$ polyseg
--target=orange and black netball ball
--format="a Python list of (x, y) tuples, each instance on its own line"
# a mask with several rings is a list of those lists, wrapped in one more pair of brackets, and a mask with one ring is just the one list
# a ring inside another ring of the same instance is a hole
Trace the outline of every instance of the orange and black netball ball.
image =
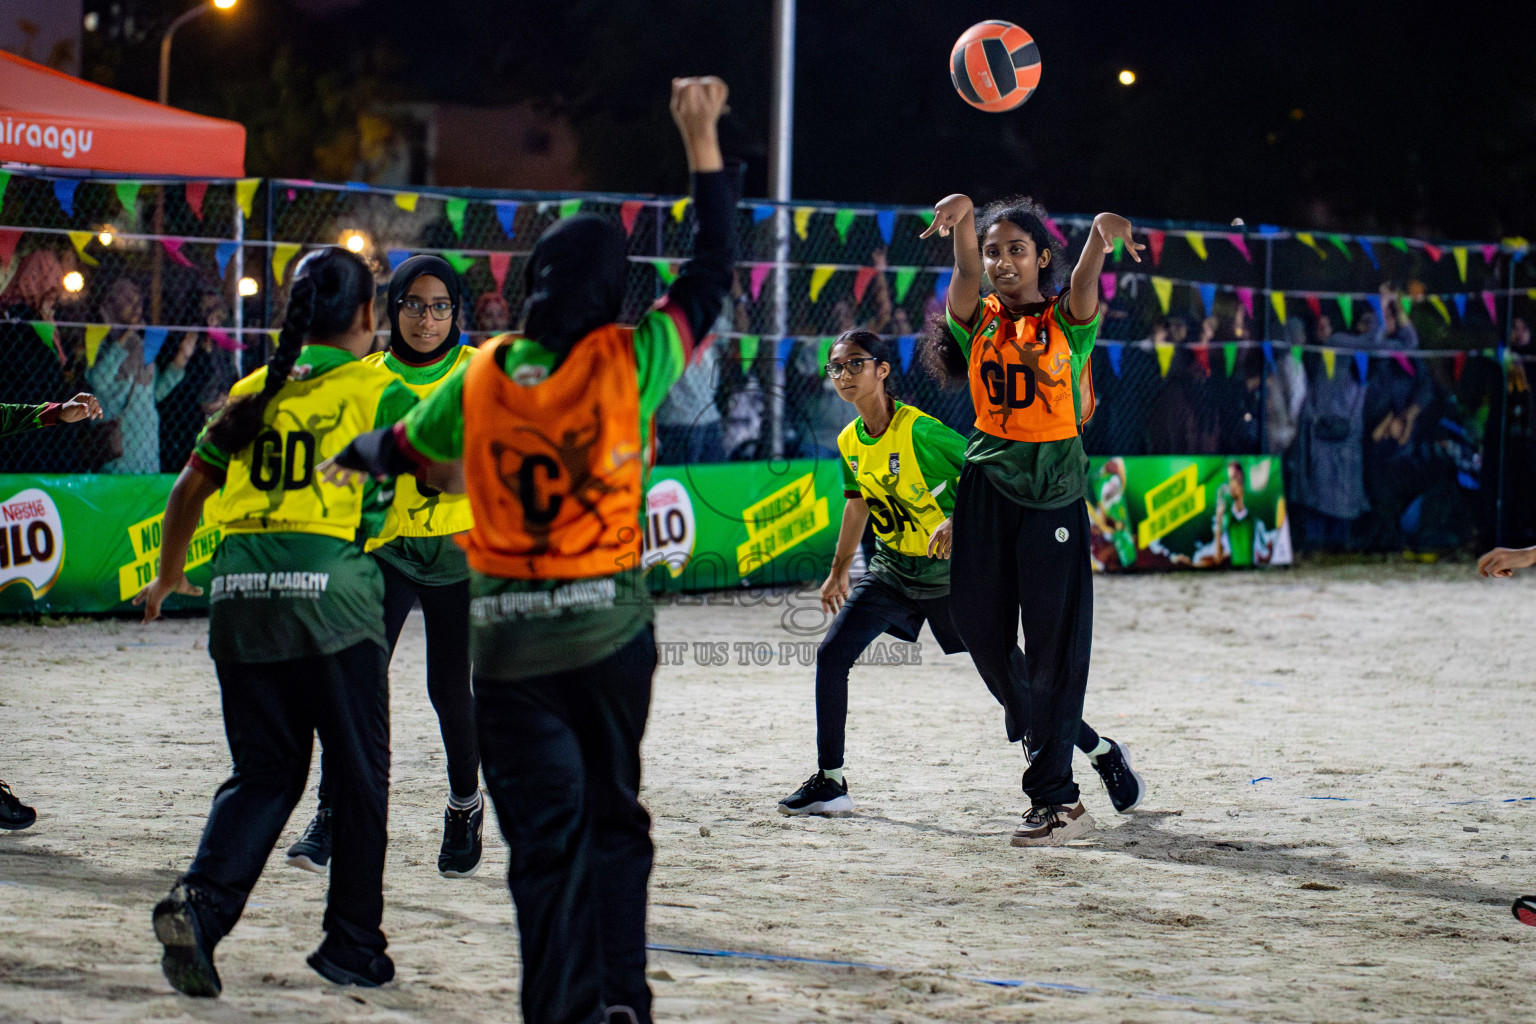
[(978, 109), (989, 112), (1003, 112), (1015, 109), (1028, 100), (1038, 85), (1041, 74), (1041, 62), (1037, 45), (1030, 34), (1018, 26), (1002, 20), (988, 20), (972, 26), (955, 42), (951, 55), (951, 73), (955, 87), (965, 101)]

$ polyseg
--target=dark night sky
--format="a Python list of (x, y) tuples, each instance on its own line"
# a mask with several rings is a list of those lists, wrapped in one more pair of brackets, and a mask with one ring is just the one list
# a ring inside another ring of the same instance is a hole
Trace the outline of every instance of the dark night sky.
[[(925, 204), (958, 189), (982, 198), (1031, 191), (1057, 212), (1114, 209), (1137, 217), (1230, 221), (1464, 237), (1536, 236), (1536, 10), (1523, 0), (1438, 5), (1335, 0), (1199, 3), (803, 0), (800, 6), (795, 191), (800, 198)], [(244, 0), (232, 24), (215, 26), (212, 15), (177, 39), (177, 104), (215, 114), (249, 113), (262, 96), (290, 112), (308, 103), (323, 126), (329, 100), (361, 81), (382, 98), (482, 103), (543, 99), (566, 111), (578, 130), (589, 181), (594, 188), (672, 191), (682, 188), (682, 160), (665, 115), (666, 80), (675, 74), (718, 72), (734, 88), (727, 146), (749, 161), (749, 192), (765, 191), (771, 69), (770, 0), (570, 0), (560, 3), (495, 0)], [(994, 116), (971, 110), (955, 95), (946, 71), (949, 47), (966, 26), (988, 17), (1016, 21), (1035, 35), (1045, 64), (1041, 89), (1020, 111)], [(87, 46), (86, 74), (145, 95), (152, 91), (154, 40), (123, 46)], [(301, 80), (328, 70), (332, 85), (317, 91), (271, 85), (275, 54), (287, 43)], [(170, 18), (187, 0), (126, 0), (145, 25)], [(1114, 80), (1122, 66), (1136, 70), (1140, 81), (1128, 90)], [(261, 170), (303, 174), (296, 165)]]

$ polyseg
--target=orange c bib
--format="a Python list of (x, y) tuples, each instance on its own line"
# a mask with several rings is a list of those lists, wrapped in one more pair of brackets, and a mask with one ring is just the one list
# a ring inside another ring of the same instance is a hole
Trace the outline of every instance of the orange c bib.
[(473, 570), (498, 578), (567, 579), (610, 575), (639, 565), (642, 541), (639, 528), (643, 481), (636, 354), (631, 330), (608, 324), (577, 342), (557, 370), (531, 387), (512, 381), (498, 364), (499, 340), (487, 341), (472, 358), (464, 383), (464, 469), (475, 526), (460, 540)]

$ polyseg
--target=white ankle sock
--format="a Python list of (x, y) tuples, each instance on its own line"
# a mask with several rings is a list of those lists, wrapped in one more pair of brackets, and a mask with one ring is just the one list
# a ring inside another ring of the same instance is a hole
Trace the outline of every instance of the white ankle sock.
[(1111, 741), (1101, 736), (1098, 743), (1093, 750), (1086, 753), (1091, 762), (1096, 761), (1099, 757), (1108, 752), (1112, 749), (1113, 745)]
[(450, 792), (448, 804), (449, 809), (461, 811), (479, 809), (481, 802), (481, 792), (477, 789), (473, 795), (468, 797), (460, 797)]
[(844, 777), (842, 768), (828, 770), (823, 769), (821, 773), (835, 781), (840, 785), (844, 785)]

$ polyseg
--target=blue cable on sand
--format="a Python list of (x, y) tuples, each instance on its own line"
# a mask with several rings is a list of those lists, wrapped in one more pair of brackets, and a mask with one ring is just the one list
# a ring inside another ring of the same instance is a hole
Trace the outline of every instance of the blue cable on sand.
[[(704, 957), (857, 968), (884, 972), (898, 969), (888, 966), (868, 963), (727, 950), (700, 949), (653, 943), (646, 946), (647, 950), (685, 955)], [(1065, 983), (1007, 979), (996, 979), (961, 975), (962, 980), (1003, 988), (1032, 988), (1056, 991), (1077, 995), (1104, 994), (1103, 990)], [(1229, 1007), (1245, 1005), (1237, 1002), (1150, 993), (1136, 993), (1131, 997), (1170, 1002)]]

